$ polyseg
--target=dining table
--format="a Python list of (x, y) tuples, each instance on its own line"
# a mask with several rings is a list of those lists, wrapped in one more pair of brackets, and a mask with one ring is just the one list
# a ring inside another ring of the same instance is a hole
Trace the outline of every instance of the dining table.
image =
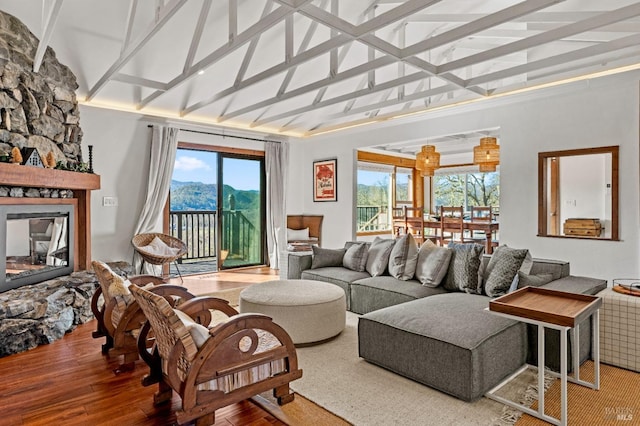
[[(493, 233), (499, 230), (499, 221), (479, 221), (463, 220), (463, 229), (471, 231), (481, 231), (485, 233), (486, 240), (485, 243), (485, 253), (492, 254), (493, 248), (492, 243)], [(424, 220), (424, 226), (425, 230), (424, 235), (427, 236), (427, 229), (440, 229), (441, 225), (440, 221), (432, 218)]]

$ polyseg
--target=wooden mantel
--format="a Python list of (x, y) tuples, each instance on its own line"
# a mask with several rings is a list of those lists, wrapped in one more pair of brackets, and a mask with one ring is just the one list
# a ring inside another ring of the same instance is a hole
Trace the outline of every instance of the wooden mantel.
[[(0, 186), (15, 186), (41, 188), (66, 189), (72, 190), (77, 204), (75, 227), (76, 245), (75, 270), (83, 270), (91, 268), (91, 216), (90, 212), (91, 204), (91, 190), (100, 189), (100, 176), (92, 173), (82, 173), (53, 169), (48, 169), (8, 163), (0, 163)], [(55, 204), (57, 201), (62, 204), (69, 203), (68, 199), (36, 198), (22, 198), (0, 197), (0, 204), (32, 204), (36, 203), (49, 204)]]

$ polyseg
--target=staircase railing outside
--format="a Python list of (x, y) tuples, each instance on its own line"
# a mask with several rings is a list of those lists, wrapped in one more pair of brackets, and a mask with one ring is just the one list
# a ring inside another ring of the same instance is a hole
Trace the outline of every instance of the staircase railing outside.
[(388, 217), (388, 206), (357, 206), (357, 232), (376, 231), (386, 230), (390, 229)]

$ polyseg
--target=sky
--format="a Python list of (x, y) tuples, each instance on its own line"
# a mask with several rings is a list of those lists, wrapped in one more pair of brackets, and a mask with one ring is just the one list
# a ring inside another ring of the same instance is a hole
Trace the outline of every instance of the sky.
[[(189, 181), (210, 184), (215, 184), (217, 176), (217, 153), (204, 151), (178, 149), (174, 165), (173, 180), (185, 182)], [(238, 190), (259, 190), (260, 182), (260, 165), (258, 160), (252, 160), (229, 158), (223, 158), (224, 183)]]

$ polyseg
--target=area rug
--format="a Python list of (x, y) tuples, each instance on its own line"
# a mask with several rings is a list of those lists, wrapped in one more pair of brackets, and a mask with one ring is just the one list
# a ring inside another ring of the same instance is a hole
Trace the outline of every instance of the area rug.
[[(484, 398), (472, 403), (467, 403), (371, 364), (358, 357), (357, 334), (357, 315), (347, 312), (347, 327), (337, 338), (319, 345), (297, 349), (299, 365), (303, 370), (303, 377), (290, 385), (294, 391), (336, 415), (355, 425), (419, 424), (424, 425), (501, 425), (514, 422), (504, 421), (505, 407), (500, 403)], [(531, 381), (535, 381), (535, 374), (523, 378), (519, 377), (502, 390), (503, 396), (520, 401)]]
[(228, 289), (209, 292), (205, 294), (202, 294), (202, 296), (210, 296), (220, 298), (228, 301), (231, 306), (237, 307), (239, 304), (239, 297), (240, 293), (245, 287), (241, 287), (235, 288)]
[[(632, 371), (601, 364), (600, 377), (600, 389), (596, 390), (570, 383), (568, 387), (568, 425), (640, 425), (640, 374)], [(558, 418), (560, 413), (560, 382), (557, 378), (545, 394), (545, 413)], [(515, 426), (522, 426), (547, 425), (548, 423), (524, 413)], [(582, 380), (593, 381), (593, 364), (590, 360), (581, 365), (580, 373)], [(530, 407), (537, 410), (537, 402)]]

